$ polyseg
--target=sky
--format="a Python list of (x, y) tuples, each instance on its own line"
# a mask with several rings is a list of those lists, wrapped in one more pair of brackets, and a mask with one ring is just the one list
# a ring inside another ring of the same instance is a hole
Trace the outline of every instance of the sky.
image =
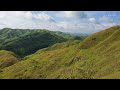
[(8, 28), (17, 29), (15, 28), (24, 29), (46, 29), (54, 31), (58, 31), (74, 33), (94, 33), (116, 25), (120, 25), (120, 11), (0, 11), (0, 29), (4, 28)]

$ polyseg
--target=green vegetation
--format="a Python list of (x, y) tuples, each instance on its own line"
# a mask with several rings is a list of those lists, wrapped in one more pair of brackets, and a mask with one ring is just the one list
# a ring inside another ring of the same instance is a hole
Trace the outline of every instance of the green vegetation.
[(84, 39), (84, 36), (78, 37), (79, 36), (74, 36), (67, 34), (65, 34), (61, 32), (55, 31), (41, 30), (37, 30), (21, 29), (15, 29), (5, 28), (1, 30), (0, 31), (0, 49), (2, 50), (6, 50), (14, 52), (18, 55), (22, 57), (24, 57), (25, 56), (33, 53), (40, 49), (45, 48), (52, 45), (56, 43), (63, 42), (71, 40), (80, 40)]
[(3, 68), (7, 67), (12, 65), (20, 60), (19, 56), (18, 56), (12, 52), (7, 51), (3, 50), (1, 50), (0, 53), (0, 69)]
[(23, 60), (16, 63), (8, 67), (3, 68), (1, 73), (0, 74), (0, 78), (5, 79), (12, 79), (10, 78), (17, 79), (120, 79), (120, 46), (119, 48), (120, 42), (120, 26), (117, 26), (110, 28), (96, 33), (88, 37), (82, 41), (78, 40), (64, 42), (62, 43), (58, 43), (46, 48), (38, 50), (36, 53), (29, 55), (23, 58)]

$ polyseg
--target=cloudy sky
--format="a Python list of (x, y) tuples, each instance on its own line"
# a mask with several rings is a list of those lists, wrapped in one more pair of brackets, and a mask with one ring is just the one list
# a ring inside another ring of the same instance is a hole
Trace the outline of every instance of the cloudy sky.
[(69, 32), (78, 33), (93, 33), (98, 31), (103, 30), (109, 27), (115, 26), (120, 24), (120, 12), (118, 11), (0, 11), (0, 29), (3, 28), (11, 28), (16, 29), (14, 28), (27, 29), (47, 29), (55, 31)]

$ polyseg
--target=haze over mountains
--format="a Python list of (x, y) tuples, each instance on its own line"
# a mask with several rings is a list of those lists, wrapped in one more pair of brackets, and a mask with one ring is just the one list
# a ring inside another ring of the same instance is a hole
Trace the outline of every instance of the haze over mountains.
[(86, 37), (87, 36), (75, 36), (67, 34), (65, 34), (61, 32), (54, 32), (46, 30), (17, 30), (6, 28), (0, 31), (0, 49), (1, 47), (0, 56), (0, 78), (3, 79), (56, 79), (99, 79), (97, 78), (104, 79), (120, 79), (120, 46), (119, 48), (120, 42), (120, 26), (116, 26), (109, 28), (93, 34)]

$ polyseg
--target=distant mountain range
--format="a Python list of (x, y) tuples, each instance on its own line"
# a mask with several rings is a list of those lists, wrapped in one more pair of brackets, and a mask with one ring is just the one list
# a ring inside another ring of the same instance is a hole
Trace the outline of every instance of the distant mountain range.
[(87, 36), (91, 34), (83, 33), (74, 33), (66, 32), (64, 33), (76, 36)]

